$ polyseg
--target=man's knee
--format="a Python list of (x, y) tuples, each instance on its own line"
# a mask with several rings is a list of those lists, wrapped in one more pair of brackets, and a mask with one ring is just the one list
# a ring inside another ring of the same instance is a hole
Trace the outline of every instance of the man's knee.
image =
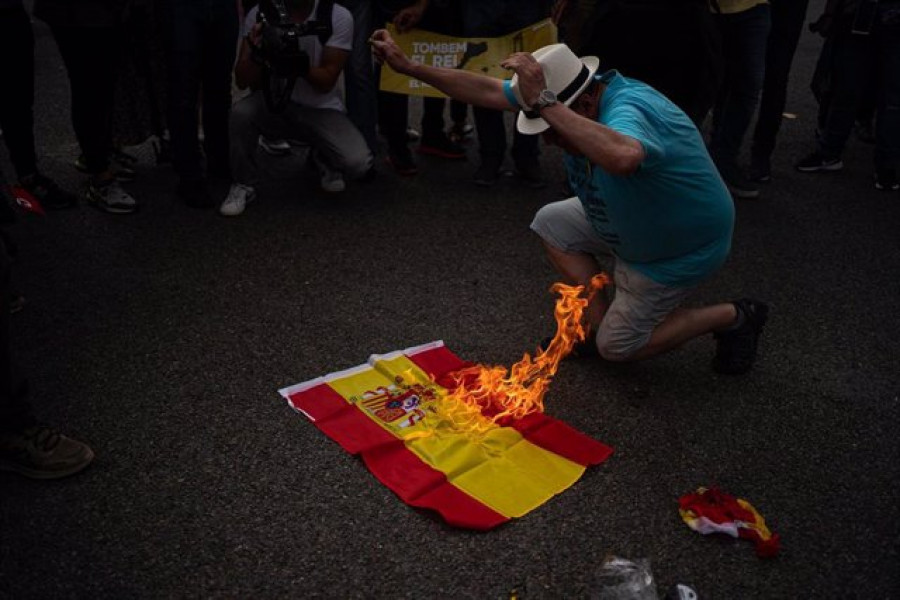
[(601, 324), (595, 340), (599, 353), (603, 359), (613, 362), (628, 362), (649, 342), (649, 333), (631, 329), (610, 327)]
[(234, 104), (231, 108), (229, 119), (229, 127), (232, 135), (236, 135), (246, 131), (248, 128), (252, 127), (259, 115), (261, 109), (263, 108), (254, 96), (249, 96)]
[(373, 165), (373, 156), (366, 145), (362, 143), (362, 146), (353, 150), (353, 151), (342, 157), (342, 171), (348, 178), (353, 180), (362, 178), (369, 172)]

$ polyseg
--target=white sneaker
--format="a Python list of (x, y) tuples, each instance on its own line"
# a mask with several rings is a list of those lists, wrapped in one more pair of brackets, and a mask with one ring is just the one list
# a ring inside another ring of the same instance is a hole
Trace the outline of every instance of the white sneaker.
[(243, 213), (247, 204), (255, 199), (256, 194), (253, 187), (236, 183), (231, 185), (229, 192), (226, 198), (222, 203), (219, 210), (220, 214), (224, 216), (237, 216)]
[(291, 153), (291, 146), (287, 140), (267, 138), (263, 135), (259, 135), (258, 142), (259, 147), (270, 155), (279, 156), (284, 156)]
[(322, 190), (331, 193), (339, 193), (345, 191), (345, 182), (341, 172), (333, 170), (319, 158), (316, 152), (312, 152), (311, 155), (313, 163), (320, 177), (320, 183)]

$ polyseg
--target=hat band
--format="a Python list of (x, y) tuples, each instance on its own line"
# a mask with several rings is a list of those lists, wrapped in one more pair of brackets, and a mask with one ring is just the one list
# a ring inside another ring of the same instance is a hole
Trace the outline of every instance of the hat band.
[[(583, 84), (590, 76), (590, 70), (582, 62), (582, 69), (573, 81), (569, 85), (556, 95), (558, 102), (565, 103), (580, 89)], [(523, 112), (526, 117), (530, 119), (535, 119), (540, 118), (539, 111), (530, 110)]]

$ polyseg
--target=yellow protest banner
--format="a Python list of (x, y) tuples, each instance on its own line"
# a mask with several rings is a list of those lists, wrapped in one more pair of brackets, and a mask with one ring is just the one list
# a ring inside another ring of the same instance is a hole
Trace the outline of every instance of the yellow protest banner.
[[(455, 68), (478, 72), (501, 79), (507, 79), (513, 76), (511, 72), (500, 67), (500, 63), (514, 52), (531, 52), (541, 47), (557, 42), (557, 29), (549, 18), (502, 37), (492, 38), (461, 38), (415, 29), (400, 35), (392, 25), (388, 25), (388, 30), (397, 43), (410, 58), (417, 63), (450, 68)], [(398, 73), (386, 66), (381, 71), (380, 89), (401, 94), (435, 97), (445, 97), (442, 93), (427, 84)]]

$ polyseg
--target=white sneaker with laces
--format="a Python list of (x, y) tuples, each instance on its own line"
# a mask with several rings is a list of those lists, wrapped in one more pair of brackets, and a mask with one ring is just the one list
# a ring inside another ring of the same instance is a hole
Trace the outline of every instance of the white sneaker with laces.
[(344, 191), (346, 186), (341, 172), (332, 169), (319, 158), (316, 152), (312, 152), (312, 161), (320, 177), (320, 183), (322, 190), (331, 193), (339, 193)]
[(221, 215), (226, 216), (237, 216), (243, 213), (248, 203), (255, 199), (256, 194), (253, 187), (236, 183), (231, 185), (228, 195), (222, 203), (219, 210)]

